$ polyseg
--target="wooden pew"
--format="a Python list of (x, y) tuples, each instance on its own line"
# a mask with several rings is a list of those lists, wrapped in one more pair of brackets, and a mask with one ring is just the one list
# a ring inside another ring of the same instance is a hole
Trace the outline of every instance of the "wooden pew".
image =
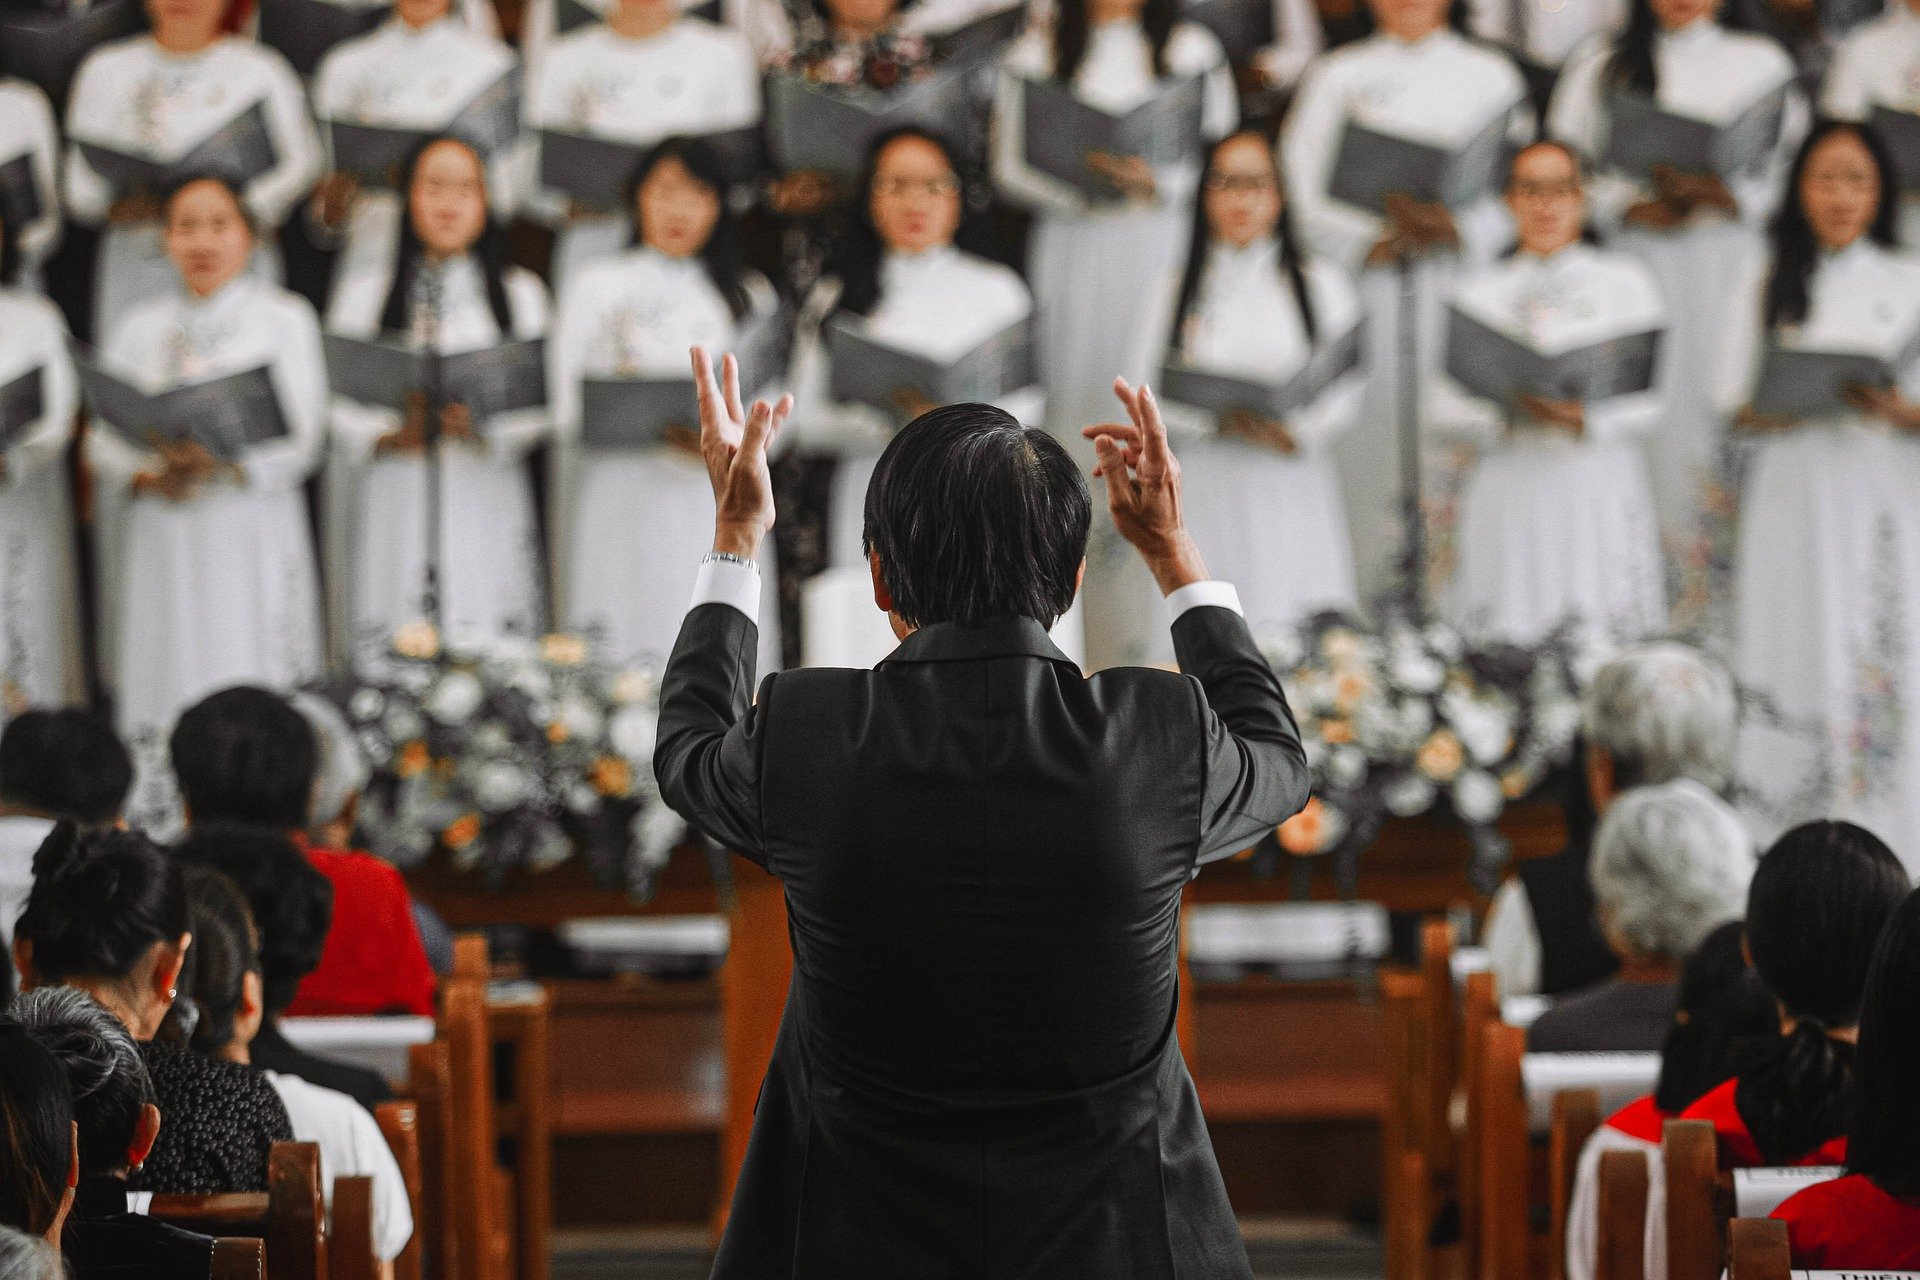
[(1423, 924), (1421, 963), (1416, 971), (1385, 970), (1381, 976), (1385, 1036), (1387, 1097), (1382, 1130), (1384, 1227), (1388, 1243), (1387, 1280), (1420, 1280), (1435, 1275), (1437, 1264), (1431, 1240), (1434, 1216), (1457, 1196), (1461, 1166), (1452, 1121), (1453, 1103), (1459, 1085), (1458, 1012), (1452, 977), (1453, 929), (1444, 919), (1431, 919)]
[(382, 1267), (376, 1251), (374, 1229), (374, 1189), (372, 1176), (351, 1175), (334, 1178), (328, 1241), (328, 1280), (379, 1280)]
[(1615, 1150), (1602, 1153), (1598, 1170), (1596, 1280), (1645, 1280), (1645, 1227), (1650, 1186), (1648, 1161), (1645, 1151)]
[(449, 1069), (445, 1132), (440, 1140), (452, 1164), (444, 1172), (445, 1199), (443, 1206), (449, 1220), (451, 1241), (450, 1266), (435, 1273), (446, 1280), (504, 1280), (509, 1268), (510, 1239), (509, 1204), (503, 1198), (498, 1166), (492, 1036), (488, 1024), (485, 980), (455, 975), (441, 986), (441, 1037), (446, 1043)]
[(1663, 1125), (1662, 1150), (1664, 1168), (1666, 1245), (1669, 1280), (1717, 1280), (1726, 1262), (1723, 1223), (1731, 1217), (1731, 1189), (1719, 1176), (1717, 1140), (1712, 1125), (1705, 1121), (1669, 1120)]
[(401, 1173), (415, 1222), (415, 1229), (406, 1247), (393, 1263), (393, 1280), (422, 1280), (422, 1243), (427, 1229), (423, 1221), (423, 1184), (418, 1109), (413, 1101), (395, 1100), (378, 1105), (375, 1110), (375, 1118)]
[(215, 1239), (210, 1268), (210, 1280), (266, 1280), (265, 1247), (263, 1241), (257, 1238), (229, 1238)]
[(452, 1213), (451, 1170), (457, 1158), (450, 1111), (452, 1105), (451, 1060), (447, 1044), (440, 1040), (411, 1047), (409, 1089), (416, 1116), (421, 1192), (414, 1202), (416, 1258), (420, 1259), (423, 1271), (438, 1280), (449, 1280), (462, 1274), (461, 1240)]
[(1791, 1264), (1787, 1225), (1783, 1222), (1770, 1219), (1733, 1219), (1729, 1225), (1729, 1280), (1790, 1280)]
[(1602, 1122), (1598, 1090), (1582, 1088), (1557, 1092), (1553, 1098), (1548, 1162), (1550, 1221), (1550, 1280), (1565, 1280), (1568, 1215), (1580, 1155), (1589, 1138)]
[(269, 1192), (202, 1196), (155, 1195), (149, 1209), (150, 1216), (188, 1230), (215, 1237), (254, 1237), (264, 1242), (264, 1263), (272, 1280), (326, 1280), (329, 1274), (326, 1220), (320, 1181), (318, 1147), (311, 1143), (276, 1142), (269, 1156)]

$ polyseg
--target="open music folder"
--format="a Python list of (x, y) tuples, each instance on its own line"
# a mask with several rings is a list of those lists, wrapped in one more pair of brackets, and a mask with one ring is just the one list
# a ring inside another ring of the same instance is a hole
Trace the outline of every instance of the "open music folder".
[(279, 159), (267, 122), (264, 101), (256, 101), (177, 158), (169, 160), (133, 153), (87, 140), (78, 140), (79, 149), (89, 165), (120, 194), (144, 193), (159, 195), (190, 175), (217, 174), (242, 188), (273, 168)]
[(1759, 167), (1779, 140), (1789, 86), (1782, 85), (1768, 91), (1727, 121), (1717, 123), (1663, 110), (1650, 95), (1618, 87), (1609, 93), (1610, 130), (1604, 158), (1607, 165), (1638, 177), (1650, 176), (1657, 164), (1685, 172), (1711, 173), (1727, 179)]
[(1892, 388), (1898, 381), (1898, 362), (1882, 355), (1859, 352), (1805, 349), (1770, 345), (1765, 352), (1751, 401), (1753, 411), (1768, 418), (1803, 419), (1852, 415), (1858, 411), (1847, 401), (1848, 392), (1857, 388)]
[(1920, 194), (1920, 112), (1896, 109), (1876, 104), (1870, 112), (1870, 123), (1888, 148), (1901, 192), (1908, 195)]
[[(580, 442), (588, 449), (644, 449), (666, 444), (669, 427), (699, 430), (698, 397), (690, 371), (687, 375), (659, 376), (588, 376), (581, 380)], [(782, 309), (750, 321), (729, 349), (739, 363), (739, 380), (744, 400), (758, 394), (785, 375), (792, 339), (791, 317)], [(716, 378), (721, 353), (716, 351)]]
[(1497, 187), (1508, 155), (1508, 112), (1504, 109), (1466, 139), (1450, 145), (1419, 141), (1381, 131), (1350, 117), (1344, 125), (1329, 184), (1329, 193), (1334, 199), (1372, 213), (1383, 213), (1388, 195), (1401, 194), (1422, 202), (1438, 202), (1456, 210), (1472, 204)]
[(391, 189), (398, 185), (401, 167), (416, 150), (431, 139), (446, 135), (469, 143), (484, 159), (490, 159), (515, 139), (519, 129), (522, 75), (517, 65), (505, 71), (462, 106), (445, 128), (414, 128), (335, 119), (325, 120), (336, 170), (353, 174), (363, 185)]
[(1448, 313), (1445, 371), (1470, 392), (1510, 408), (1523, 393), (1553, 400), (1588, 402), (1648, 391), (1653, 385), (1663, 330), (1649, 330), (1621, 335), (1550, 354), (1453, 306)]
[[(512, 339), (488, 347), (440, 356), (439, 389), (447, 401), (467, 406), (478, 430), (494, 415), (544, 405), (547, 399), (544, 339)], [(390, 342), (327, 334), (323, 336), (331, 391), (347, 400), (403, 411), (411, 395), (425, 392), (431, 379), (430, 356), (422, 350)]]
[(36, 179), (33, 153), (25, 152), (0, 164), (0, 224), (14, 232), (38, 220), (45, 212), (41, 192)]
[(1036, 381), (1031, 323), (1026, 318), (1003, 329), (948, 363), (890, 346), (871, 336), (863, 319), (836, 315), (822, 327), (831, 366), (831, 395), (836, 401), (866, 404), (898, 417), (903, 413), (903, 391), (934, 405), (995, 401)]
[[(643, 158), (659, 141), (630, 142), (543, 128), (540, 132), (540, 183), (565, 193), (583, 207), (602, 212), (623, 212), (630, 184)], [(728, 183), (748, 182), (764, 169), (764, 141), (758, 125), (698, 135), (717, 152)]]
[(940, 69), (923, 78), (885, 92), (817, 84), (795, 75), (776, 72), (767, 79), (768, 139), (774, 159), (783, 170), (823, 170), (851, 187), (859, 180), (871, 141), (883, 133), (907, 123), (945, 130), (968, 119), (966, 70)]
[(26, 432), (41, 420), (45, 413), (44, 366), (37, 366), (0, 385), (0, 450), (12, 448)]
[(1168, 400), (1219, 414), (1242, 410), (1282, 423), (1313, 402), (1335, 382), (1359, 366), (1361, 352), (1360, 329), (1357, 324), (1340, 337), (1319, 347), (1295, 373), (1278, 381), (1271, 382), (1191, 365), (1177, 359), (1167, 361), (1159, 371), (1158, 393)]
[(82, 392), (89, 411), (138, 448), (152, 448), (158, 443), (197, 442), (222, 463), (239, 462), (248, 448), (286, 437), (290, 431), (268, 366), (175, 387), (153, 395), (105, 369), (90, 350), (74, 342), (74, 357)]
[(1093, 152), (1138, 156), (1157, 169), (1191, 161), (1199, 152), (1203, 107), (1203, 85), (1198, 77), (1184, 77), (1160, 88), (1151, 98), (1125, 113), (1114, 115), (1081, 101), (1069, 87), (1044, 79), (1022, 79), (1025, 159), (1030, 167), (1075, 188), (1084, 199), (1101, 204), (1122, 199), (1122, 194), (1111, 181), (1088, 166), (1088, 155)]

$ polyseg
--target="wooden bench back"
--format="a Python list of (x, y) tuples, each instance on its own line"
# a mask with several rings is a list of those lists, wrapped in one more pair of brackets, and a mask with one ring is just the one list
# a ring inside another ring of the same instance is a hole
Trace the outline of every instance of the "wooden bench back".
[(151, 1217), (213, 1237), (257, 1237), (264, 1242), (265, 1265), (273, 1280), (328, 1280), (328, 1260), (325, 1211), (320, 1181), (318, 1147), (311, 1143), (276, 1142), (269, 1156), (269, 1192), (201, 1196), (155, 1195), (148, 1211)]
[(1772, 1219), (1733, 1219), (1729, 1224), (1729, 1280), (1790, 1280), (1791, 1266), (1788, 1232), (1785, 1222)]
[(266, 1280), (265, 1245), (261, 1239), (228, 1237), (215, 1239), (210, 1268), (210, 1280)]
[(1662, 1147), (1664, 1168), (1666, 1245), (1669, 1280), (1718, 1280), (1726, 1262), (1724, 1223), (1731, 1215), (1731, 1188), (1719, 1175), (1717, 1138), (1710, 1122), (1694, 1120), (1667, 1120), (1663, 1127)]
[(380, 1280), (381, 1268), (375, 1245), (373, 1179), (366, 1175), (339, 1176), (334, 1180), (330, 1214), (329, 1251), (329, 1280)]
[(1549, 1151), (1549, 1186), (1551, 1269), (1552, 1280), (1565, 1280), (1568, 1218), (1579, 1158), (1587, 1142), (1602, 1121), (1598, 1090), (1584, 1089), (1560, 1090), (1553, 1096)]
[(1478, 1273), (1484, 1280), (1531, 1280), (1530, 1253), (1531, 1152), (1521, 1063), (1525, 1053), (1526, 1035), (1524, 1029), (1497, 1022), (1482, 1030), (1480, 1062), (1468, 1106), (1468, 1144), (1475, 1153), (1478, 1177)]
[(1613, 1150), (1601, 1154), (1598, 1173), (1595, 1280), (1645, 1280), (1645, 1229), (1650, 1187), (1649, 1165), (1645, 1151)]
[(424, 1219), (424, 1187), (422, 1173), (420, 1136), (417, 1104), (408, 1100), (395, 1100), (378, 1105), (375, 1110), (375, 1118), (400, 1171), (414, 1219), (415, 1230), (406, 1247), (393, 1263), (393, 1280), (422, 1280), (422, 1243), (427, 1231)]

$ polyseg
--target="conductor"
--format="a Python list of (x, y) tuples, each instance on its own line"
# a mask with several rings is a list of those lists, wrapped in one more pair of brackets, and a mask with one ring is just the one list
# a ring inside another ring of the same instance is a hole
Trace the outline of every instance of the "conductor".
[(1089, 488), (1059, 443), (987, 405), (933, 409), (900, 431), (878, 462), (866, 499), (864, 530), (876, 597), (901, 643), (875, 670), (799, 669), (755, 681), (758, 547), (775, 520), (766, 453), (793, 403), (740, 405), (736, 364), (694, 350), (703, 453), (716, 495), (716, 534), (664, 677), (655, 767), (666, 801), (697, 827), (783, 881), (795, 967), (714, 1276), (726, 1278), (1214, 1280), (1251, 1274), (1175, 1032), (1179, 895), (1199, 864), (1243, 848), (1305, 804), (1309, 769), (1281, 687), (1251, 639), (1232, 586), (1211, 580), (1181, 519), (1179, 469), (1151, 392), (1115, 383), (1130, 422), (1089, 427), (1116, 527), (1144, 558), (1166, 597), (1181, 672), (1120, 668), (1086, 678), (1047, 638), (1079, 589), (1091, 516)]

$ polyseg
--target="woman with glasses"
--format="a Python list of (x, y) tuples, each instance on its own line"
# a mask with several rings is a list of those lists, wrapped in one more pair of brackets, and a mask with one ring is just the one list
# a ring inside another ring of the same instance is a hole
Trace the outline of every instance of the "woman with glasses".
[[(1915, 115), (1920, 112), (1920, 0), (1890, 0), (1882, 15), (1856, 28), (1840, 43), (1825, 78), (1820, 106), (1827, 117), (1866, 122), (1890, 111), (1889, 123), (1903, 124), (1909, 132), (1920, 127)], [(1908, 247), (1920, 247), (1920, 175), (1908, 174), (1900, 203), (1900, 241)]]

